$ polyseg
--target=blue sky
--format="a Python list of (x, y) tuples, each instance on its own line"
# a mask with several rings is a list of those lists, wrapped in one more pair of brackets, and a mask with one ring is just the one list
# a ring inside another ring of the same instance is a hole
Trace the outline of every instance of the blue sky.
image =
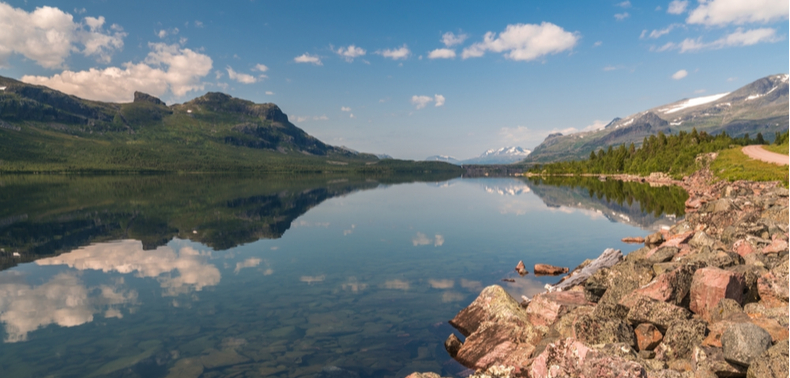
[(294, 123), (327, 143), (409, 159), (421, 159), (438, 153), (467, 159), (491, 148), (516, 145), (532, 149), (549, 133), (597, 128), (618, 116), (623, 116), (681, 99), (730, 91), (769, 74), (788, 73), (788, 2), (784, 0), (632, 1), (537, 2), (401, 1), (378, 2), (348, 1), (133, 1), (28, 1), (0, 2), (0, 75), (48, 86), (83, 97), (107, 101), (131, 102), (134, 89), (157, 95), (169, 104), (187, 101), (208, 91), (220, 91), (256, 102), (272, 102), (281, 107)]

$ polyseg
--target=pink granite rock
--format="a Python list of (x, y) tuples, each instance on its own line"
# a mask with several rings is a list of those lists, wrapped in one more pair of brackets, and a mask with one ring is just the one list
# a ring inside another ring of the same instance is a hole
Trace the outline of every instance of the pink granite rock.
[(777, 277), (772, 270), (771, 272), (766, 273), (757, 280), (757, 289), (764, 306), (768, 308), (779, 307), (788, 307), (788, 281), (787, 277)]
[[(510, 324), (491, 322), (484, 322), (475, 333), (466, 338), (455, 358), (461, 364), (472, 369), (485, 369), (495, 364), (502, 365), (506, 362), (518, 367), (525, 365), (536, 347), (528, 342), (521, 342), (525, 336), (524, 329), (515, 328)], [(532, 340), (537, 341), (537, 339), (531, 338)]]
[(752, 244), (746, 240), (741, 239), (736, 241), (733, 245), (733, 251), (737, 253), (741, 256), (744, 257), (748, 255), (756, 252), (756, 248)]
[(724, 270), (717, 268), (711, 267), (697, 270), (693, 277), (690, 292), (690, 303), (689, 307), (691, 311), (699, 315), (708, 322), (709, 320), (709, 313), (718, 303), (722, 298), (730, 298), (741, 304), (743, 293), (745, 286), (745, 279), (741, 273)]
[(692, 281), (693, 273), (690, 267), (686, 266), (681, 266), (674, 270), (661, 274), (648, 284), (636, 290), (635, 293), (643, 295), (658, 300), (680, 305), (684, 298), (688, 295)]
[(559, 318), (578, 306), (587, 306), (593, 304), (586, 300), (583, 292), (575, 291), (563, 291), (536, 295), (529, 304), (526, 310), (527, 315), (531, 323), (536, 326), (543, 326), (548, 327), (555, 323)]
[(646, 371), (641, 365), (618, 356), (606, 354), (589, 348), (582, 343), (572, 338), (568, 338), (548, 345), (544, 351), (534, 360), (530, 368), (529, 377), (536, 378), (581, 377), (588, 378), (618, 377), (623, 378), (647, 378)]
[(772, 241), (771, 244), (763, 248), (762, 252), (766, 254), (773, 253), (788, 252), (788, 242), (781, 239), (777, 238)]

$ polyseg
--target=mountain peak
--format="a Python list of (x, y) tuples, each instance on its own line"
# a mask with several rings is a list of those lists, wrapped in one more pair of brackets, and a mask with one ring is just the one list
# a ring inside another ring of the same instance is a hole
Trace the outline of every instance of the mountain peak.
[(160, 99), (156, 97), (142, 92), (136, 91), (134, 93), (134, 98), (133, 102), (135, 103), (146, 102), (151, 103), (155, 105), (159, 105), (166, 106), (165, 102), (161, 101)]

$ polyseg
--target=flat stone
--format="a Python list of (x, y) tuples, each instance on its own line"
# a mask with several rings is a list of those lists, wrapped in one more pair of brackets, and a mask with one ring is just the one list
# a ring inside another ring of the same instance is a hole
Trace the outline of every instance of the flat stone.
[(745, 281), (743, 275), (739, 273), (716, 268), (704, 268), (696, 271), (693, 277), (690, 292), (690, 310), (699, 315), (704, 319), (709, 321), (709, 313), (718, 303), (721, 299), (726, 298), (733, 299), (740, 304), (742, 301), (743, 292), (745, 287)]
[(772, 342), (770, 334), (758, 326), (751, 323), (738, 323), (730, 326), (722, 335), (721, 341), (725, 360), (732, 363), (748, 367), (754, 359), (767, 350), (771, 346)]
[(788, 342), (782, 342), (773, 346), (753, 360), (747, 371), (747, 378), (785, 378), (790, 376), (789, 365), (790, 354), (788, 352)]
[(559, 267), (546, 264), (534, 264), (534, 273), (537, 275), (557, 275), (567, 273), (569, 269), (566, 267)]
[(647, 323), (643, 323), (639, 325), (634, 330), (638, 347), (640, 351), (652, 350), (661, 343), (663, 336), (661, 332), (654, 325)]
[(634, 243), (641, 244), (645, 242), (645, 238), (641, 237), (626, 237), (621, 239), (621, 241), (625, 243)]

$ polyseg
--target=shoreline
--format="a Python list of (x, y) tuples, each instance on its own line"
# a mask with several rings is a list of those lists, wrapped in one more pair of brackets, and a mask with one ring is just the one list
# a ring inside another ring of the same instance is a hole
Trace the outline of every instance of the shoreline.
[[(653, 174), (648, 177), (629, 175), (580, 175), (649, 183), (653, 185), (678, 185), (687, 190), (686, 217), (668, 229), (647, 236), (645, 246), (624, 256), (619, 251), (607, 250), (598, 261), (583, 263), (556, 285), (520, 304), (496, 284), (485, 288), (474, 302), (462, 310), (449, 322), (466, 338), (463, 342), (453, 333), (444, 344), (448, 352), (458, 362), (470, 369), (471, 377), (530, 377), (535, 378), (569, 376), (602, 377), (645, 377), (788, 376), (788, 192), (780, 182), (716, 181), (708, 169), (704, 168), (680, 181), (663, 174)], [(412, 378), (439, 377), (433, 373), (413, 373)]]

